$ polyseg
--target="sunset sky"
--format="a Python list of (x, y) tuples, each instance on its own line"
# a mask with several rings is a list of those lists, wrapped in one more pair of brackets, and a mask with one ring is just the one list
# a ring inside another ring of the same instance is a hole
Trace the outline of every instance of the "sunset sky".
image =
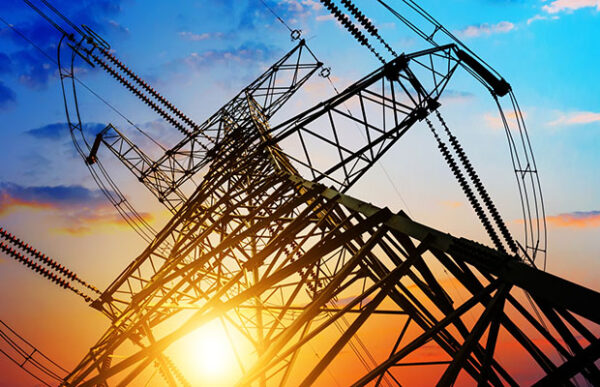
[[(600, 292), (600, 102), (598, 65), (600, 61), (600, 0), (424, 0), (419, 3), (497, 71), (512, 85), (525, 117), (542, 184), (548, 228), (548, 271)], [(68, 130), (56, 64), (0, 22), (0, 225), (65, 265), (98, 288), (103, 290), (146, 245), (123, 221), (95, 185), (79, 155), (74, 150)], [(110, 43), (114, 54), (198, 123), (203, 121), (293, 46), (286, 28), (257, 0), (193, 1), (121, 0), (79, 1), (53, 0), (53, 4), (76, 23), (89, 25)], [(415, 126), (349, 194), (395, 211), (405, 210), (414, 220), (454, 234), (491, 244), (424, 126)], [(0, 319), (67, 368), (72, 368), (108, 326), (108, 320), (76, 296), (48, 282), (5, 255), (0, 255)], [(449, 85), (441, 111), (463, 144), (514, 235), (520, 240), (522, 217), (507, 143), (492, 98), (478, 84), (462, 75)], [(380, 66), (377, 60), (335, 21), (317, 0), (266, 0), (291, 28), (298, 28), (317, 57), (331, 69), (331, 81), (341, 90)], [(181, 136), (104, 72), (81, 63), (77, 76), (133, 122), (166, 145), (173, 145)], [(0, 1), (0, 16), (54, 59), (60, 33), (19, 0)], [(430, 48), (375, 1), (355, 1), (398, 53)], [(158, 229), (168, 218), (168, 212), (107, 152), (107, 164), (119, 185), (140, 212)], [(125, 120), (89, 93), (81, 91), (80, 102), (86, 131), (94, 134), (109, 123), (129, 131), (134, 141), (143, 141)], [(275, 124), (335, 94), (330, 82), (317, 76), (272, 119)], [(33, 380), (0, 355), (0, 386), (33, 386)]]

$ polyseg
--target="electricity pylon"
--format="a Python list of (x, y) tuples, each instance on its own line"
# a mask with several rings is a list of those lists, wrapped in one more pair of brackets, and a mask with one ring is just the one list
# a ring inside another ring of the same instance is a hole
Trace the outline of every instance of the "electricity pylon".
[[(215, 319), (239, 330), (256, 349), (251, 360), (246, 359), (242, 384), (311, 385), (330, 367), (353, 364), (341, 351), (350, 347), (358, 364), (356, 384), (402, 383), (402, 366), (441, 366), (440, 385), (452, 384), (462, 371), (485, 386), (520, 383), (494, 354), (500, 335), (508, 335), (546, 376), (541, 382), (564, 382), (579, 373), (591, 383), (598, 383), (598, 370), (589, 354), (597, 350), (599, 340), (580, 318), (599, 324), (600, 313), (589, 304), (600, 300), (596, 293), (527, 265), (518, 255), (508, 254), (499, 240), (496, 250), (419, 224), (402, 212), (397, 214), (343, 194), (361, 176), (416, 122), (426, 120), (439, 106), (439, 98), (463, 55), (453, 44), (396, 58), (334, 97), (273, 128), (269, 127), (270, 98), (260, 100), (250, 86), (202, 126), (205, 146), (200, 156), (184, 153), (194, 171), (204, 167), (202, 182), (190, 197), (172, 206), (174, 216), (148, 247), (92, 305), (115, 321), (66, 380), (65, 385), (92, 385), (114, 380), (124, 384), (134, 380), (164, 352), (172, 343)], [(395, 328), (388, 332), (390, 347), (383, 357), (360, 339), (361, 328), (380, 323), (382, 318), (392, 319)], [(130, 155), (145, 159), (124, 135), (111, 126), (97, 137), (128, 165), (134, 165)], [(170, 180), (163, 191), (147, 183), (145, 170), (160, 171), (150, 163), (130, 169), (161, 199), (178, 191), (177, 179)], [(359, 142), (343, 133), (343, 119), (355, 122), (366, 134)], [(164, 326), (181, 310), (194, 310), (187, 320), (165, 334)], [(318, 359), (304, 356), (312, 344), (320, 341), (328, 344), (326, 352)], [(424, 62), (437, 76), (428, 84), (415, 75)], [(320, 64), (309, 55), (311, 66), (299, 56), (294, 61), (312, 73)], [(122, 349), (129, 340), (138, 344), (139, 350), (124, 356)], [(170, 384), (185, 382), (162, 364)], [(342, 108), (346, 105), (361, 106), (362, 116), (352, 115)], [(282, 67), (279, 62), (258, 79), (267, 79)], [(425, 358), (433, 349), (436, 359), (404, 362), (403, 358)], [(545, 338), (547, 346), (532, 341), (531, 334)], [(528, 306), (518, 290), (526, 291), (532, 302)], [(446, 288), (451, 283), (463, 290), (462, 295)], [(302, 177), (298, 167), (313, 176), (311, 181)], [(292, 147), (285, 143), (295, 137), (299, 146)], [(273, 89), (266, 88), (263, 95), (272, 95)], [(534, 314), (539, 309), (545, 323)], [(441, 272), (450, 276), (441, 282)]]
[[(112, 55), (109, 45), (89, 28), (72, 26), (80, 35), (63, 34), (59, 56), (61, 80), (66, 97), (67, 116), (76, 146), (110, 201), (150, 244), (103, 293), (7, 232), (1, 237), (27, 253), (27, 257), (2, 243), (2, 250), (64, 287), (78, 293), (113, 322), (76, 367), (63, 380), (64, 386), (123, 385), (139, 380), (148, 366), (156, 365), (169, 385), (188, 385), (185, 376), (166, 355), (171, 344), (213, 320), (237, 331), (254, 349), (241, 360), (241, 385), (327, 385), (330, 375), (356, 385), (408, 384), (406, 369), (415, 367), (434, 374), (441, 386), (468, 379), (482, 385), (518, 385), (527, 381), (514, 370), (510, 357), (523, 356), (539, 378), (538, 385), (568, 385), (580, 380), (599, 386), (600, 376), (596, 363), (600, 355), (598, 293), (535, 268), (537, 244), (533, 239), (520, 246), (512, 237), (467, 156), (439, 113), (440, 97), (457, 69), (465, 68), (497, 98), (511, 93), (511, 86), (460, 44), (448, 44), (409, 54), (397, 55), (350, 1), (342, 1), (354, 17), (395, 56), (387, 62), (331, 1), (322, 1), (358, 40), (385, 64), (339, 94), (272, 128), (269, 119), (322, 65), (302, 41), (204, 123), (196, 124)], [(428, 227), (408, 217), (349, 196), (346, 192), (417, 122), (426, 122), (441, 152), (491, 239), (493, 248)], [(184, 139), (155, 161), (114, 125), (109, 125), (91, 141), (85, 140), (75, 90), (75, 59), (101, 67), (184, 135)], [(174, 215), (165, 227), (157, 232), (144, 224), (102, 166), (99, 150), (107, 147)], [(537, 178), (534, 162), (519, 170), (523, 180)], [(193, 177), (202, 179), (190, 195), (185, 187)], [(384, 346), (377, 344), (374, 336), (383, 337)], [(40, 268), (35, 259), (51, 269)], [(232, 340), (234, 351), (240, 343)]]

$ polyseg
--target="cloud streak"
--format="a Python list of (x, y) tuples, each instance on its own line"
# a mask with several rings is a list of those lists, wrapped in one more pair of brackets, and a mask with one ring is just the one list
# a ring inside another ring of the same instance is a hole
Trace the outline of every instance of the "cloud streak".
[(443, 103), (462, 103), (472, 101), (475, 97), (473, 93), (458, 90), (446, 89), (440, 98)]
[(559, 19), (559, 17), (555, 15), (551, 16), (549, 16), (537, 14), (527, 20), (526, 24), (529, 25), (537, 21), (548, 20), (555, 20)]
[(97, 207), (105, 201), (100, 191), (90, 190), (81, 186), (23, 186), (12, 183), (2, 182), (0, 185), (0, 214), (10, 211), (15, 206), (26, 206), (34, 208), (56, 208), (61, 209), (71, 207)]
[(181, 31), (183, 32), (179, 32), (179, 36), (183, 39), (191, 41), (201, 41), (208, 40), (224, 38), (225, 34), (221, 32), (209, 33), (208, 32), (202, 33), (196, 33), (188, 31)]
[[(483, 117), (486, 125), (492, 129), (497, 130), (504, 129), (504, 122), (500, 115), (497, 111), (493, 113), (485, 113)], [(505, 112), (504, 116), (509, 127), (514, 129), (518, 127), (518, 122), (516, 113), (514, 111), (510, 111), (506, 113)], [(527, 118), (527, 112), (521, 112), (523, 119)]]
[[(45, 125), (40, 127), (27, 130), (25, 133), (38, 139), (49, 140), (59, 140), (67, 138), (69, 135), (69, 128), (68, 123), (56, 123)], [(96, 123), (85, 123), (83, 126), (84, 133), (94, 136), (106, 127), (106, 124)]]
[(251, 43), (244, 43), (238, 47), (216, 50), (206, 50), (192, 53), (185, 57), (174, 61), (166, 65), (167, 69), (177, 72), (182, 65), (196, 71), (211, 68), (217, 65), (224, 65), (234, 63), (241, 63), (256, 66), (263, 62), (272, 58), (278, 50), (261, 44)]
[(600, 210), (595, 210), (593, 211), (579, 211), (551, 216), (545, 217), (548, 223), (557, 227), (572, 228), (576, 228), (580, 229), (585, 228), (593, 228), (600, 227)]
[(555, 120), (548, 123), (549, 126), (562, 126), (581, 125), (588, 124), (596, 122), (600, 122), (600, 113), (592, 112), (587, 112), (582, 112), (561, 113), (558, 119)]
[(600, 0), (555, 0), (549, 4), (542, 7), (544, 11), (550, 14), (555, 14), (561, 12), (572, 12), (579, 9), (586, 8), (596, 8), (597, 11), (600, 11)]
[[(88, 234), (100, 227), (109, 228), (128, 226), (126, 222), (106, 199), (100, 190), (91, 190), (82, 186), (22, 186), (17, 184), (2, 182), (0, 186), (0, 217), (21, 211), (45, 211), (51, 217), (51, 221), (55, 225), (53, 229), (58, 232), (77, 235)], [(153, 217), (145, 212), (142, 216), (146, 221), (152, 221)]]
[(126, 27), (122, 25), (116, 21), (111, 19), (111, 20), (108, 21), (108, 25), (114, 30), (116, 31), (123, 36), (129, 35), (130, 31), (129, 28)]
[(460, 37), (467, 38), (473, 38), (482, 36), (486, 36), (494, 34), (502, 33), (506, 33), (511, 31), (516, 28), (513, 23), (506, 21), (502, 21), (496, 24), (491, 24), (485, 23), (477, 25), (471, 25), (464, 28), (456, 32)]

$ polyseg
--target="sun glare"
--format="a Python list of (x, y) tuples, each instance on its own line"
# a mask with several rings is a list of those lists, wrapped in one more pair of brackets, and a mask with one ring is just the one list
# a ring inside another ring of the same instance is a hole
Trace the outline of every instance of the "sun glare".
[(230, 344), (227, 339), (222, 330), (212, 329), (199, 331), (196, 338), (193, 338), (193, 356), (197, 359), (202, 370), (205, 375), (217, 376), (225, 372), (230, 364), (231, 359), (229, 355), (230, 349)]
[(223, 326), (217, 321), (207, 324), (186, 336), (182, 341), (182, 353), (186, 367), (190, 374), (191, 379), (203, 385), (216, 386), (232, 385), (239, 376), (239, 367), (231, 343)]

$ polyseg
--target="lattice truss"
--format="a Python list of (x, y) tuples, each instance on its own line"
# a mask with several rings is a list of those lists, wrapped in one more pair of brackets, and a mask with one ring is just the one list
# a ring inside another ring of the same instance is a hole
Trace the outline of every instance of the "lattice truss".
[[(396, 59), (352, 86), (347, 91), (272, 129), (268, 125), (268, 110), (248, 92), (243, 100), (244, 125), (224, 125), (207, 155), (206, 172), (200, 185), (153, 241), (93, 304), (114, 322), (74, 370), (65, 378), (64, 385), (126, 384), (139, 378), (150, 364), (156, 364), (171, 385), (188, 383), (166, 356), (170, 345), (211, 321), (220, 321), (227, 329), (237, 331), (254, 350), (243, 355), (241, 385), (331, 385), (333, 375), (340, 384), (409, 385), (415, 371), (427, 366), (443, 386), (469, 379), (485, 385), (518, 385), (524, 382), (523, 375), (515, 374), (514, 357), (521, 358), (546, 376), (537, 382), (543, 384), (569, 383), (574, 376), (595, 385), (600, 382), (596, 361), (600, 348), (597, 335), (600, 313), (588, 303), (599, 301), (599, 294), (524, 264), (521, 258), (423, 226), (405, 215), (378, 208), (342, 193), (413, 124), (438, 107), (436, 101), (457, 63), (450, 55), (452, 46)], [(417, 80), (409, 64), (417, 57), (419, 66), (435, 71), (430, 84)], [(367, 139), (340, 133), (348, 127), (339, 120), (357, 124)], [(326, 148), (339, 149), (327, 158), (315, 160)], [(285, 141), (295, 138), (304, 145), (295, 148)], [(347, 113), (344, 104), (352, 105), (361, 113)], [(300, 170), (308, 171), (314, 182), (302, 178)], [(433, 67), (434, 58), (446, 62), (442, 67)], [(380, 340), (374, 339), (373, 331), (380, 331)], [(240, 342), (231, 342), (234, 349), (241, 347)], [(131, 340), (138, 349), (127, 346)]]
[[(8, 330), (0, 329), (0, 337), (15, 350), (14, 361), (39, 365), (37, 369), (66, 386), (140, 383), (149, 365), (155, 365), (169, 385), (190, 385), (170, 357), (172, 345), (211, 322), (218, 321), (228, 333), (239, 362), (241, 385), (397, 385), (413, 383), (423, 370), (441, 385), (452, 385), (455, 381), (497, 386), (536, 382), (540, 385), (600, 384), (597, 362), (600, 355), (600, 294), (539, 270), (533, 264), (531, 241), (519, 250), (458, 142), (437, 111), (441, 95), (457, 68), (462, 67), (482, 78), (498, 96), (508, 93), (511, 86), (484, 68), (469, 54), (453, 43), (410, 54), (401, 54), (341, 93), (272, 128), (269, 120), (322, 65), (303, 41), (202, 124), (196, 124), (120, 62), (102, 39), (87, 28), (80, 41), (64, 34), (69, 54), (59, 55), (59, 68), (65, 97), (67, 117), (76, 147), (110, 201), (150, 244), (103, 293), (8, 232), (0, 228), (0, 250), (54, 282), (84, 298), (111, 320), (110, 327), (68, 376), (46, 364)], [(347, 190), (418, 121), (426, 121), (442, 153), (494, 244), (493, 248), (450, 235), (415, 222), (402, 212), (396, 214), (346, 195)], [(103, 68), (186, 137), (154, 161), (118, 128), (110, 124), (90, 143), (85, 138), (76, 96), (74, 64), (77, 57)], [(174, 215), (158, 233), (143, 222), (101, 164), (98, 151), (101, 145), (108, 148)], [(518, 374), (515, 359), (528, 363), (531, 375)], [(370, 26), (355, 8), (353, 14)], [(527, 379), (533, 375), (545, 375), (539, 380)], [(201, 180), (196, 187), (191, 177)]]
[[(273, 169), (273, 154), (284, 160), (276, 148), (263, 148), (251, 154), (247, 151), (251, 136), (234, 136), (223, 144), (221, 162), (214, 161), (203, 185), (157, 239), (101, 298), (100, 307), (116, 321), (69, 379), (67, 383), (91, 385), (124, 370), (131, 379), (174, 341), (214, 318), (221, 318), (241, 331), (257, 348), (255, 365), (245, 374), (245, 383), (265, 379), (278, 382), (303, 380), (308, 386), (328, 367), (351, 367), (351, 357), (338, 355), (345, 345), (354, 345), (358, 358), (366, 362), (365, 376), (358, 383), (381, 380), (401, 382), (403, 360), (434, 352), (437, 359), (421, 363), (445, 365), (442, 381), (453, 381), (461, 369), (477, 380), (487, 380), (494, 385), (518, 383), (493, 355), (498, 337), (511, 337), (551, 378), (585, 358), (585, 353), (598, 345), (598, 340), (571, 311), (598, 322), (598, 313), (568, 301), (566, 289), (583, 301), (586, 290), (544, 273), (483, 246), (443, 234), (413, 222), (404, 215), (373, 207), (315, 183), (310, 183), (283, 169)], [(361, 328), (383, 321), (394, 332), (389, 342), (396, 342), (387, 355), (376, 359), (363, 341), (358, 345)], [(323, 336), (332, 347), (312, 368), (307, 376), (293, 366), (315, 358), (305, 354), (309, 342)], [(197, 308), (191, 318), (174, 331), (160, 338), (150, 334), (182, 307)], [(100, 367), (129, 338), (139, 339), (143, 349), (107, 368)], [(517, 287), (527, 290), (552, 325), (543, 327), (524, 304)], [(446, 279), (462, 289), (462, 297), (447, 293), (438, 279), (447, 271)], [(593, 381), (597, 370), (591, 362), (581, 368), (582, 373)], [(543, 348), (530, 338), (534, 332), (548, 341)]]
[(312, 108), (272, 129), (277, 141), (285, 151), (285, 155), (295, 164), (302, 175), (344, 191), (357, 181), (365, 172), (417, 122), (422, 120), (439, 106), (438, 100), (459, 63), (454, 52), (457, 47), (449, 45), (438, 48), (400, 56), (349, 87), (337, 96)]
[(248, 96), (252, 98), (261, 106), (262, 112), (268, 119), (283, 106), (288, 100), (322, 65), (302, 40), (299, 44), (215, 113), (201, 125), (192, 124), (188, 135), (155, 162), (114, 126), (107, 127), (98, 137), (136, 176), (154, 195), (173, 212), (184, 203), (187, 198), (182, 186), (193, 176), (197, 176), (211, 159), (207, 154), (221, 139), (224, 133), (239, 127), (247, 126), (251, 119), (247, 101)]

